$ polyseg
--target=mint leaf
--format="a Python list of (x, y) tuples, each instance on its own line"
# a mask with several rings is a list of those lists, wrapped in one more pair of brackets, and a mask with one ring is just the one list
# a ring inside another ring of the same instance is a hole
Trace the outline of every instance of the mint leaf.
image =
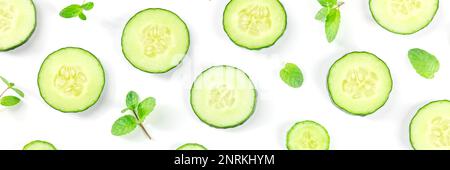
[(294, 88), (298, 88), (302, 86), (304, 80), (303, 75), (300, 69), (297, 65), (291, 63), (287, 63), (284, 68), (280, 71), (280, 76), (283, 81), (288, 85)]
[(0, 104), (3, 106), (4, 106), (8, 107), (16, 105), (21, 101), (18, 97), (12, 96), (4, 96), (6, 97), (2, 97), (0, 100)]
[(79, 18), (82, 20), (86, 20), (87, 19), (86, 15), (82, 12), (79, 14)]
[(81, 6), (84, 10), (88, 11), (92, 9), (93, 9), (94, 5), (94, 3), (92, 2), (88, 2), (86, 3)]
[(326, 19), (325, 24), (325, 30), (327, 39), (330, 43), (334, 41), (336, 37), (339, 30), (340, 24), (340, 11), (337, 9), (331, 9)]
[(1, 81), (5, 83), (5, 85), (9, 86), (10, 82), (9, 84), (9, 81), (4, 78), (5, 77), (0, 76)]
[(83, 10), (81, 6), (76, 4), (72, 4), (74, 5), (71, 5), (65, 8), (60, 12), (60, 16), (65, 18), (69, 18), (78, 17)]
[(320, 11), (316, 14), (315, 19), (321, 21), (325, 21), (329, 13), (330, 9), (331, 8), (325, 7), (324, 7), (320, 10), (318, 10)]
[(133, 91), (131, 91), (127, 94), (126, 99), (126, 103), (127, 107), (131, 110), (135, 110), (135, 109), (137, 106), (139, 102), (139, 97), (137, 93)]
[(154, 110), (156, 104), (156, 100), (152, 97), (149, 97), (144, 100), (138, 105), (138, 116), (140, 121), (143, 122), (148, 115)]
[(16, 88), (12, 87), (14, 88), (10, 88), (17, 93), (17, 94), (23, 98), (25, 97), (24, 93), (20, 90)]
[(408, 51), (408, 57), (412, 65), (418, 74), (425, 78), (429, 79), (433, 79), (434, 78), (434, 74), (439, 71), (440, 65), (440, 64), (437, 58), (433, 55), (424, 50), (417, 48), (415, 48)]
[(318, 0), (319, 3), (324, 7), (335, 7), (333, 6), (337, 5), (337, 0)]
[(130, 115), (126, 115), (122, 117), (121, 117), (117, 120), (114, 123), (111, 130), (111, 133), (116, 136), (122, 136), (128, 134), (134, 130), (137, 126), (137, 122), (136, 118)]

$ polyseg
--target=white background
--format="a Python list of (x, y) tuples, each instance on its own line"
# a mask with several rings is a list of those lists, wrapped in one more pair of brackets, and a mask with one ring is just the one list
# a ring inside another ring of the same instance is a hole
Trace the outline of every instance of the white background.
[[(210, 149), (285, 149), (285, 138), (287, 130), (296, 122), (306, 120), (315, 120), (327, 128), (331, 137), (331, 149), (411, 149), (408, 138), (408, 125), (416, 110), (430, 101), (450, 98), (450, 64), (450, 19), (450, 1), (441, 1), (439, 12), (430, 26), (418, 33), (410, 36), (396, 35), (384, 30), (372, 20), (368, 6), (368, 0), (347, 0), (342, 7), (342, 25), (336, 41), (331, 44), (327, 43), (324, 32), (324, 24), (315, 20), (314, 15), (321, 8), (316, 0), (281, 0), (288, 14), (288, 27), (286, 33), (273, 47), (259, 51), (251, 51), (237, 47), (227, 37), (222, 28), (222, 14), (227, 0), (96, 0), (94, 10), (87, 12), (88, 20), (64, 19), (57, 15), (61, 9), (72, 3), (81, 3), (83, 0), (35, 0), (38, 16), (38, 26), (32, 38), (23, 46), (13, 51), (0, 53), (0, 74), (17, 84), (26, 94), (25, 102), (14, 108), (1, 110), (0, 115), (0, 149), (21, 149), (27, 142), (38, 139), (50, 141), (59, 149), (173, 149), (187, 142), (200, 143)], [(123, 27), (131, 16), (144, 8), (164, 8), (174, 11), (187, 23), (191, 34), (191, 48), (183, 63), (167, 74), (157, 75), (142, 72), (132, 67), (122, 55), (120, 41)], [(76, 114), (65, 114), (52, 109), (40, 98), (37, 83), (37, 75), (41, 62), (52, 52), (66, 46), (82, 47), (90, 51), (100, 59), (105, 69), (107, 82), (101, 98), (95, 106), (85, 112)], [(214, 129), (201, 122), (192, 111), (189, 102), (189, 92), (192, 81), (200, 72), (211, 66), (224, 64), (235, 66), (247, 72), (257, 87), (259, 93), (256, 113), (242, 126), (229, 130)], [(341, 111), (331, 103), (326, 87), (326, 77), (328, 69), (335, 60), (352, 51), (368, 51), (377, 55), (386, 62), (392, 71), (394, 86), (390, 99), (384, 107), (372, 115), (365, 117), (352, 116)], [(149, 141), (140, 129), (125, 137), (112, 137), (110, 130), (112, 123), (123, 114), (119, 113), (124, 106), (125, 95), (130, 90), (135, 90), (143, 97), (152, 96), (157, 99), (157, 107), (145, 124), (155, 140)], [(441, 63), (441, 70), (433, 80), (427, 80), (417, 75), (407, 59), (407, 50), (420, 47), (436, 55)], [(305, 84), (299, 89), (290, 88), (279, 79), (278, 72), (287, 61), (298, 64), (304, 72)]]

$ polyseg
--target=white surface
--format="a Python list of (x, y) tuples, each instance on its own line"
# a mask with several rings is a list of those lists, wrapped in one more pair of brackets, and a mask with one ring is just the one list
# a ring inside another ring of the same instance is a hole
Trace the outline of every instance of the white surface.
[[(38, 139), (50, 141), (60, 149), (173, 149), (187, 142), (197, 142), (211, 149), (285, 149), (285, 133), (295, 122), (309, 119), (324, 124), (331, 136), (331, 149), (410, 149), (408, 134), (409, 121), (417, 109), (430, 101), (449, 98), (450, 73), (449, 29), (450, 1), (441, 1), (440, 10), (430, 26), (418, 33), (410, 36), (395, 35), (382, 29), (371, 18), (367, 0), (348, 0), (342, 7), (342, 25), (336, 41), (331, 44), (327, 43), (324, 32), (324, 24), (313, 19), (320, 6), (315, 0), (282, 0), (288, 15), (288, 27), (286, 33), (273, 47), (260, 51), (251, 51), (237, 47), (227, 37), (222, 28), (222, 12), (228, 0), (97, 0), (95, 8), (87, 14), (88, 20), (84, 22), (77, 19), (63, 19), (58, 14), (60, 9), (71, 3), (83, 0), (35, 0), (38, 13), (38, 28), (28, 43), (13, 51), (0, 53), (0, 74), (15, 82), (26, 94), (25, 102), (18, 107), (0, 112), (0, 149), (20, 149), (29, 141)], [(191, 49), (183, 64), (167, 74), (155, 75), (142, 72), (132, 67), (122, 55), (120, 41), (123, 27), (130, 17), (140, 10), (152, 7), (165, 8), (174, 11), (188, 24), (191, 34)], [(74, 114), (64, 114), (50, 108), (39, 95), (37, 84), (37, 75), (41, 62), (52, 52), (66, 46), (82, 47), (90, 51), (100, 59), (106, 71), (107, 81), (102, 97), (96, 105), (84, 113)], [(200, 121), (191, 110), (189, 102), (189, 92), (192, 81), (201, 72), (210, 66), (223, 64), (239, 67), (250, 75), (259, 92), (257, 110), (248, 122), (237, 128), (225, 130), (211, 128)], [(373, 115), (366, 117), (352, 116), (341, 111), (331, 103), (326, 87), (326, 75), (331, 64), (346, 53), (358, 50), (370, 51), (384, 60), (391, 69), (394, 80), (394, 89), (386, 105)], [(124, 106), (125, 95), (130, 90), (135, 90), (144, 97), (154, 96), (158, 103), (145, 125), (155, 139), (150, 142), (139, 129), (127, 137), (115, 137), (110, 134), (111, 124), (122, 115), (120, 111)], [(407, 60), (407, 50), (418, 46), (434, 53), (441, 61), (441, 69), (434, 80), (427, 80), (417, 75)], [(294, 62), (302, 68), (306, 83), (299, 89), (288, 88), (279, 78), (278, 72), (286, 62)]]

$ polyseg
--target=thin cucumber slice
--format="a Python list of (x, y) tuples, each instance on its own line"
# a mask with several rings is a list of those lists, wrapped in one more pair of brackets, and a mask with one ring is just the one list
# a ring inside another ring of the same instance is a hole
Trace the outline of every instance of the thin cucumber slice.
[(439, 6), (439, 0), (370, 0), (369, 3), (370, 9), (373, 17), (378, 24), (387, 30), (394, 33), (407, 35), (416, 33), (429, 25), (432, 21), (438, 10)]
[(379, 58), (373, 54), (366, 52), (353, 52), (346, 55), (334, 63), (330, 69), (328, 75), (328, 81), (327, 83), (330, 96), (335, 105), (348, 113), (361, 116), (365, 116), (374, 113), (386, 103), (389, 97), (393, 84), (390, 71), (386, 64)]
[(279, 0), (231, 0), (225, 8), (223, 19), (223, 27), (228, 36), (236, 45), (252, 50), (257, 50), (269, 47), (275, 44), (284, 33), (287, 25), (287, 16), (284, 7)]
[(12, 50), (24, 44), (30, 38), (34, 31), (36, 27), (36, 12), (35, 7), (32, 0), (0, 0), (0, 51), (7, 51)]
[(193, 84), (191, 91), (191, 105), (193, 110), (200, 120), (209, 125), (216, 128), (231, 128), (239, 126), (249, 119), (254, 112), (256, 104), (256, 91), (254, 86), (248, 75), (241, 70), (237, 68), (229, 66), (215, 66), (206, 70), (199, 76), (197, 78)]
[(185, 144), (177, 148), (176, 150), (207, 150), (207, 148), (202, 145), (195, 143), (189, 143)]
[(450, 150), (450, 101), (446, 100), (442, 100), (440, 101), (435, 101), (428, 104), (419, 109), (410, 124), (410, 141), (413, 148), (417, 150)]
[(122, 37), (122, 51), (128, 61), (136, 68), (145, 72), (154, 73), (164, 73), (169, 71), (181, 63), (188, 51), (190, 44), (190, 38), (188, 28), (182, 19), (174, 13), (165, 9), (153, 8), (152, 8), (141, 11), (132, 17), (125, 26)]
[(80, 48), (69, 47), (67, 48), (63, 48), (51, 54), (46, 58), (41, 67), (38, 76), (38, 84), (41, 95), (45, 102), (53, 108), (62, 112), (68, 112), (72, 113), (77, 112), (81, 112), (87, 109), (96, 103), (100, 97), (104, 87), (105, 81), (105, 76), (103, 68), (99, 60), (92, 53)]
[(313, 121), (304, 121), (296, 123), (288, 132), (287, 135), (287, 139), (286, 143), (288, 150), (328, 150), (330, 143), (330, 138), (328, 133), (326, 129), (321, 125)]
[(36, 141), (33, 141), (27, 144), (23, 147), (23, 150), (57, 150), (55, 146), (52, 144), (48, 142), (39, 140), (34, 140)]

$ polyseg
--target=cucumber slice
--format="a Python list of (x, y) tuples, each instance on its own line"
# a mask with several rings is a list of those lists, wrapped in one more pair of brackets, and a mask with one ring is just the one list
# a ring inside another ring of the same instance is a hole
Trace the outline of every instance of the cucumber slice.
[(287, 135), (287, 139), (286, 143), (288, 150), (329, 150), (330, 139), (329, 135), (326, 129), (321, 125), (313, 121), (309, 121), (298, 122), (288, 131)]
[(191, 105), (193, 110), (200, 120), (209, 125), (216, 128), (231, 128), (239, 126), (249, 119), (254, 112), (256, 104), (256, 89), (246, 73), (237, 68), (229, 66), (215, 66), (206, 70), (199, 76), (197, 78), (193, 84), (191, 91)]
[(105, 76), (103, 68), (99, 60), (92, 53), (80, 48), (69, 47), (67, 48), (63, 48), (51, 54), (46, 58), (41, 67), (38, 76), (38, 84), (41, 95), (45, 102), (53, 108), (62, 112), (81, 112), (89, 108), (97, 102), (103, 90), (105, 82)]
[(283, 5), (277, 0), (231, 0), (226, 7), (223, 15), (223, 27), (229, 38), (238, 46), (252, 50), (257, 50), (269, 47), (276, 43), (280, 37), (284, 34), (287, 24), (287, 16)]
[(164, 73), (169, 71), (181, 63), (188, 51), (190, 44), (189, 30), (183, 20), (173, 12), (163, 9), (155, 8), (151, 8), (142, 11), (133, 16), (126, 25), (123, 32), (122, 41), (122, 51), (128, 61), (136, 68), (145, 72), (154, 73)]
[(0, 0), (0, 51), (7, 51), (12, 50), (24, 44), (31, 36), (35, 29), (36, 25), (36, 12), (35, 7), (32, 0)]
[(410, 124), (410, 141), (413, 148), (417, 150), (450, 150), (450, 101), (446, 100), (442, 100), (440, 101), (435, 101), (428, 104), (419, 109)]
[(23, 147), (23, 150), (57, 150), (55, 146), (52, 144), (48, 142), (39, 140), (34, 140), (36, 141), (33, 141), (27, 144)]
[(437, 12), (439, 7), (439, 0), (370, 0), (369, 3), (370, 9), (373, 17), (378, 24), (387, 30), (394, 33), (407, 35), (416, 33), (429, 25), (433, 19)]
[(207, 148), (202, 145), (195, 143), (189, 143), (185, 144), (177, 148), (176, 150), (207, 150)]
[(383, 106), (388, 100), (393, 85), (391, 74), (389, 69), (383, 61), (373, 54), (366, 52), (353, 52), (346, 55), (334, 63), (330, 69), (328, 75), (328, 81), (327, 83), (330, 96), (335, 105), (348, 113), (361, 116), (365, 116), (373, 113)]

